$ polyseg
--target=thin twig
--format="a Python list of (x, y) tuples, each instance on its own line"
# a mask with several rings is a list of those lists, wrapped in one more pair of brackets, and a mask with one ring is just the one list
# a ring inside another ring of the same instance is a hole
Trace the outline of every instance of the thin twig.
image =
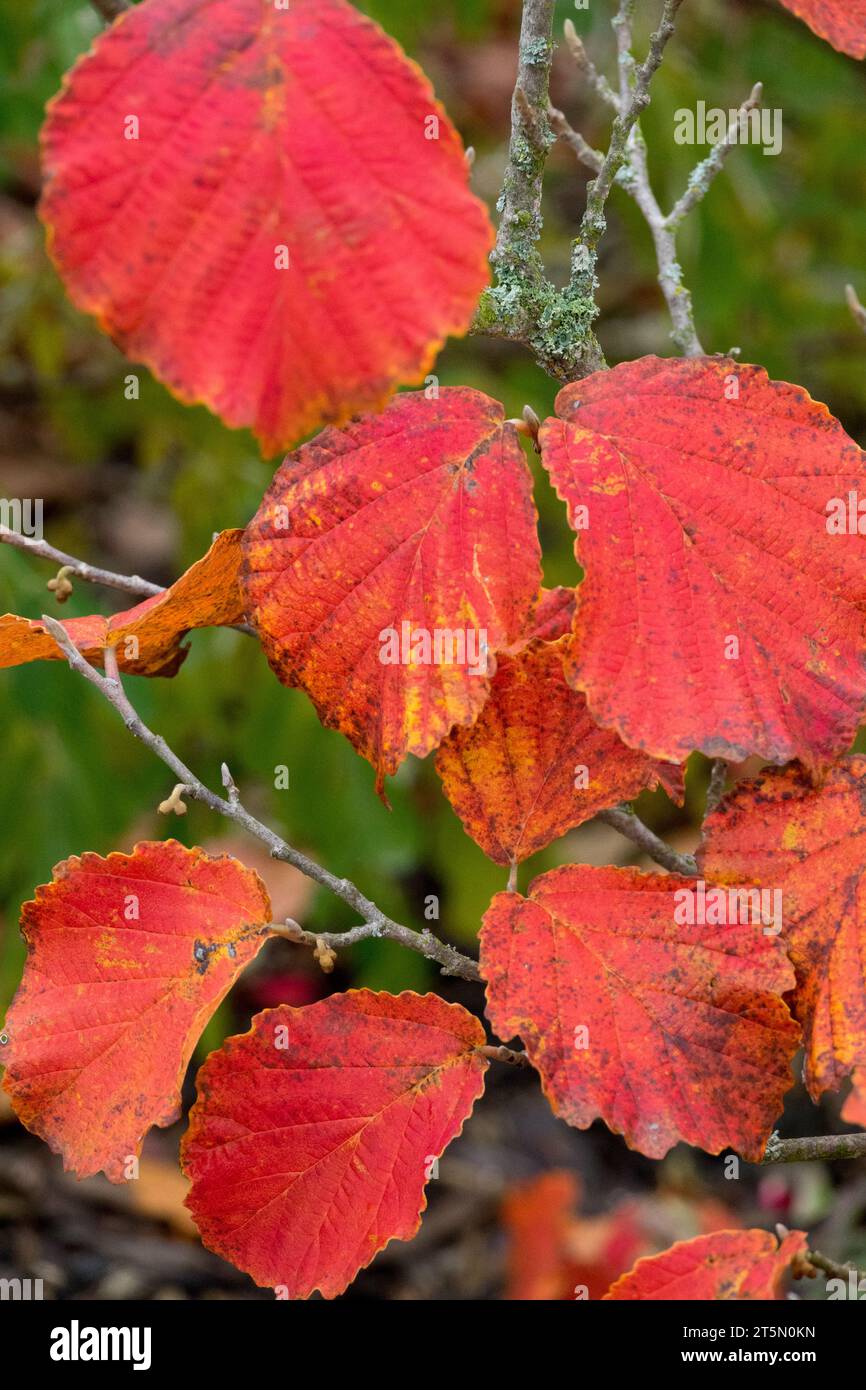
[(551, 128), (558, 137), (573, 150), (579, 160), (595, 173), (600, 172), (604, 159), (602, 153), (594, 149), (579, 132), (572, 127), (562, 111), (551, 105), (548, 109), (548, 117)]
[(726, 759), (719, 758), (713, 761), (706, 795), (705, 812), (705, 818), (715, 811), (721, 800), (725, 790), (729, 769)]
[(581, 74), (601, 99), (616, 111), (620, 110), (620, 101), (604, 74), (599, 73), (586, 51), (571, 19), (566, 19), (564, 25), (564, 34), (567, 46)]
[(391, 920), (348, 879), (338, 877), (289, 844), (248, 812), (241, 802), (227, 769), (223, 766), (223, 783), (229, 793), (225, 800), (206, 787), (169, 747), (164, 738), (146, 726), (128, 699), (120, 679), (115, 648), (107, 647), (104, 653), (105, 675), (91, 667), (74, 645), (63, 626), (48, 615), (41, 620), (65, 654), (70, 667), (97, 688), (120, 715), (129, 731), (149, 748), (174, 774), (186, 797), (204, 804), (213, 811), (240, 825), (268, 848), (272, 858), (290, 864), (341, 899), (360, 915), (371, 934), (396, 941), (440, 965), (443, 974), (455, 975), (470, 980), (481, 980), (476, 962), (435, 937), (429, 931), (419, 932)]
[(518, 1067), (530, 1067), (531, 1063), (527, 1054), (522, 1051), (516, 1051), (504, 1046), (487, 1045), (479, 1048), (480, 1053), (492, 1060)]
[(782, 1140), (775, 1133), (768, 1142), (765, 1153), (761, 1161), (762, 1165), (824, 1160), (840, 1160), (866, 1157), (866, 1133), (847, 1134)]
[(758, 82), (754, 86), (749, 96), (743, 103), (729, 125), (725, 138), (716, 145), (708, 157), (696, 166), (690, 175), (687, 188), (665, 219), (665, 223), (669, 230), (676, 231), (684, 219), (704, 197), (714, 179), (721, 171), (727, 158), (739, 141), (740, 134), (751, 111), (760, 106), (763, 90), (762, 83)]
[(809, 1249), (805, 1257), (808, 1263), (815, 1268), (835, 1278), (841, 1279), (847, 1283), (851, 1275), (855, 1276), (856, 1282), (859, 1286), (865, 1277), (858, 1268), (851, 1264), (838, 1262), (815, 1250)]
[(135, 575), (130, 576), (115, 573), (89, 564), (65, 553), (43, 541), (25, 536), (0, 525), (0, 543), (6, 544), (43, 559), (49, 560), (58, 568), (64, 567), (80, 579), (143, 598), (151, 597), (165, 592), (163, 588)]
[(852, 285), (847, 285), (845, 293), (848, 306), (855, 321), (862, 330), (866, 331), (866, 309), (859, 299)]
[(637, 845), (649, 856), (670, 872), (687, 877), (695, 877), (697, 873), (697, 863), (693, 856), (679, 853), (659, 837), (634, 813), (623, 807), (602, 811), (597, 818), (618, 831)]

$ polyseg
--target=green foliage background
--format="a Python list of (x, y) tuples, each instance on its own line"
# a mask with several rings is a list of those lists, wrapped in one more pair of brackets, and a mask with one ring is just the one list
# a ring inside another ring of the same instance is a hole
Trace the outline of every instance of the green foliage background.
[[(46, 495), (46, 537), (61, 548), (121, 570), (131, 569), (128, 537), (146, 524), (158, 536), (148, 577), (167, 582), (206, 549), (213, 531), (246, 523), (274, 471), (248, 435), (228, 431), (202, 408), (186, 409), (141, 369), (141, 400), (124, 400), (125, 358), (67, 300), (45, 254), (35, 208), (38, 180), (37, 137), (45, 103), (101, 26), (89, 5), (73, 0), (2, 0), (0, 60), (0, 491), (5, 496)], [(760, 78), (767, 106), (784, 112), (784, 149), (779, 159), (742, 148), (682, 233), (681, 257), (707, 351), (731, 348), (826, 401), (855, 437), (866, 438), (866, 341), (849, 320), (842, 293), (849, 280), (866, 296), (866, 68), (838, 55), (770, 0), (689, 0), (644, 122), (658, 191), (671, 203), (704, 152), (674, 145), (674, 111), (698, 102), (734, 108)], [(376, 800), (371, 770), (339, 735), (321, 729), (305, 697), (277, 685), (254, 643), (235, 632), (198, 633), (176, 680), (128, 682), (139, 711), (215, 787), (225, 757), (250, 803), (287, 836), (351, 878), (401, 920), (422, 927), (425, 895), (441, 896), (440, 932), (470, 944), (492, 893), (504, 886), (504, 871), (488, 864), (444, 803), (432, 765), (409, 761), (390, 790), (392, 813)], [(23, 952), (16, 929), (19, 905), (71, 853), (129, 848), (136, 839), (174, 834), (189, 843), (212, 841), (226, 829), (198, 808), (168, 825), (153, 809), (170, 789), (170, 775), (128, 736), (111, 710), (59, 663), (0, 672), (0, 1009), (16, 986)], [(503, 163), (520, 9), (518, 0), (441, 0), (435, 5), (373, 0), (363, 5), (424, 65), (476, 156), (475, 187), (494, 200)], [(670, 350), (648, 232), (625, 194), (615, 191), (603, 255), (600, 334), (611, 361)], [(471, 384), (500, 397), (513, 416), (529, 401), (541, 415), (552, 406), (555, 388), (518, 349), (471, 339), (448, 347), (438, 368), (443, 382)], [(555, 150), (546, 193), (545, 255), (555, 275), (564, 277), (571, 235), (581, 211), (585, 176), (566, 149)], [(351, 979), (393, 989), (435, 983), (425, 961), (375, 942), (352, 954)], [(0, 609), (36, 616), (47, 607), (48, 567), (0, 549)], [(606, 143), (606, 118), (562, 53), (557, 60), (554, 99), (597, 147)], [(572, 582), (576, 572), (562, 509), (540, 476), (538, 494), (548, 582)], [(610, 0), (594, 0), (588, 12), (562, 0), (560, 20), (571, 14), (596, 60), (611, 69)], [(336, 930), (352, 921), (337, 902), (318, 895), (304, 925)], [(127, 605), (79, 584), (67, 614)], [(530, 865), (529, 873), (572, 856), (568, 838)], [(678, 814), (657, 796), (646, 814), (664, 827)], [(274, 791), (274, 768), (290, 768), (290, 790)], [(660, 6), (647, 0), (647, 23)], [(234, 1023), (226, 1012), (215, 1033)]]

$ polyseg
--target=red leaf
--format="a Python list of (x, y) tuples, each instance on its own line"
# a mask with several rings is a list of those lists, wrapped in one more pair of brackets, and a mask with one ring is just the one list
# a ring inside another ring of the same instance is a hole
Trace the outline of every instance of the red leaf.
[(725, 884), (744, 883), (781, 892), (783, 932), (798, 979), (791, 1009), (804, 1027), (806, 1042), (806, 1080), (813, 1098), (838, 1087), (857, 1068), (866, 1070), (866, 909), (864, 905), (864, 855), (866, 851), (866, 757), (850, 757), (841, 761), (816, 788), (798, 768), (768, 772), (756, 781), (739, 784), (707, 821), (699, 861), (707, 877)]
[(680, 1139), (715, 1153), (729, 1146), (753, 1161), (761, 1157), (791, 1080), (790, 1064), (800, 1037), (780, 996), (793, 983), (793, 973), (778, 940), (765, 936), (760, 925), (679, 925), (677, 891), (694, 888), (694, 880), (623, 869), (576, 866), (558, 868), (533, 881), (528, 899), (513, 893), (498, 893), (485, 916), (481, 937), (481, 971), (487, 981), (488, 1018), (501, 1039), (520, 1034), (555, 1112), (580, 1129), (600, 1118), (647, 1157), (660, 1158)]
[(782, 4), (807, 23), (812, 30), (839, 51), (859, 59), (866, 57), (866, 0), (781, 0)]
[(742, 1301), (782, 1299), (784, 1281), (791, 1268), (807, 1251), (807, 1236), (801, 1231), (790, 1232), (780, 1243), (771, 1233), (755, 1229), (744, 1231), (723, 1231), (678, 1243), (660, 1254), (640, 1259), (632, 1270), (617, 1281), (604, 1297), (609, 1300), (665, 1300)]
[[(190, 630), (210, 626), (233, 626), (244, 621), (243, 602), (240, 591), (241, 529), (223, 531), (217, 536), (206, 555), (190, 567), (169, 589), (109, 618), (97, 614), (65, 620), (62, 625), (90, 664), (103, 665), (102, 651), (109, 645), (117, 648), (119, 670), (145, 676), (174, 676), (189, 650), (181, 642)], [(9, 614), (0, 617), (0, 669), (40, 660), (66, 660), (65, 655), (40, 621)]]
[(489, 686), (483, 640), (492, 654), (514, 642), (524, 630), (540, 585), (540, 559), (530, 474), (514, 427), (504, 421), (503, 407), (474, 389), (448, 388), (434, 401), (417, 392), (400, 395), (381, 416), (364, 418), (343, 431), (329, 430), (285, 460), (245, 536), (247, 607), (275, 672), (284, 683), (305, 689), (326, 726), (338, 728), (376, 768), (379, 780), (395, 771), (408, 752), (424, 758), (456, 724), (472, 723), (485, 701)]
[(798, 387), (770, 381), (763, 369), (716, 358), (662, 360), (649, 357), (564, 387), (556, 401), (561, 420), (548, 420), (541, 429), (543, 459), (579, 533), (579, 553), (587, 574), (580, 589), (569, 680), (586, 694), (592, 717), (653, 757), (680, 762), (694, 749), (735, 760), (752, 753), (780, 763), (797, 756), (810, 765), (827, 763), (849, 746), (866, 706), (866, 541), (863, 536), (829, 534), (827, 504), (856, 490), (866, 499), (864, 455), (826, 410)]
[(469, 191), (464, 147), (422, 73), (376, 25), (343, 0), (295, 0), (285, 9), (253, 0), (143, 0), (111, 27), (72, 72), (51, 107), (43, 133), (44, 192), (42, 210), (52, 255), (75, 304), (93, 314), (129, 356), (145, 362), (183, 401), (203, 401), (232, 426), (250, 425), (271, 454), (327, 421), (341, 422), (360, 409), (379, 409), (400, 382), (422, 380), (447, 335), (465, 332), (487, 277), (492, 231), (484, 205)]
[(502, 865), (521, 861), (604, 809), (637, 796), (643, 789), (680, 774), (678, 769), (657, 763), (626, 747), (615, 733), (600, 729), (588, 714), (585, 698), (567, 685), (562, 667), (563, 641), (555, 643), (532, 642), (515, 656), (501, 655), (489, 698), (473, 726), (455, 730), (438, 751), (436, 766), (448, 798), (467, 831), (490, 859)]
[(170, 841), (138, 844), (131, 854), (85, 855), (58, 864), (51, 884), (38, 888), (35, 900), (24, 905), (21, 922), (29, 953), (22, 983), (5, 1022), (10, 1039), (4, 1085), (22, 1122), (64, 1157), (65, 1166), (83, 1178), (102, 1168), (113, 1182), (123, 1181), (149, 1127), (170, 1125), (179, 1115), (180, 1088), (190, 1056), (207, 1023), (242, 968), (256, 956), (264, 940), (261, 928), (271, 921), (270, 903), (259, 878), (230, 857), (213, 858)]
[(407, 992), (396, 996), (355, 989), (300, 1010), (284, 1006), (257, 1015), (248, 1034), (232, 1038), (206, 1061), (198, 1076), (199, 1095), (182, 1148), (183, 1166), (193, 1183), (188, 1203), (206, 1245), (251, 1275), (261, 1285), (300, 1299), (319, 1289), (325, 1297), (336, 1297), (391, 1239), (411, 1239), (426, 1205), (424, 1190), (434, 1160), (460, 1131), (483, 1089), (487, 1062), (477, 1049), (487, 1041), (480, 1023), (460, 1006)]

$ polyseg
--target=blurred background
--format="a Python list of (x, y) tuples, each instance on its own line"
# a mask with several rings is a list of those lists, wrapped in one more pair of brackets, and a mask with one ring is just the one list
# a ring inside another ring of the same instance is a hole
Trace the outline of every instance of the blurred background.
[[(47, 99), (103, 26), (81, 0), (0, 0), (0, 496), (44, 498), (47, 541), (108, 568), (167, 583), (207, 549), (213, 531), (247, 523), (275, 469), (248, 434), (228, 430), (203, 408), (184, 408), (142, 368), (140, 400), (123, 398), (128, 361), (67, 299), (46, 257), (36, 207), (39, 189), (38, 133)], [(732, 349), (826, 402), (856, 440), (866, 441), (866, 340), (845, 309), (844, 286), (851, 281), (866, 300), (866, 67), (836, 54), (772, 0), (689, 0), (644, 121), (656, 191), (669, 207), (704, 151), (674, 144), (674, 111), (697, 104), (736, 108), (760, 79), (766, 107), (784, 112), (784, 145), (779, 158), (740, 148), (680, 234), (680, 256), (707, 351)], [(817, 1246), (833, 1257), (866, 1260), (866, 1173), (852, 1163), (741, 1171), (739, 1181), (725, 1179), (723, 1161), (680, 1148), (662, 1164), (649, 1163), (599, 1126), (581, 1135), (553, 1118), (532, 1077), (499, 1067), (471, 1124), (443, 1160), (420, 1238), (390, 1247), (346, 1296), (379, 1299), (571, 1297), (578, 1282), (597, 1296), (638, 1255), (717, 1226), (786, 1223), (817, 1228)], [(390, 787), (391, 813), (375, 797), (372, 770), (337, 733), (322, 730), (305, 696), (278, 686), (254, 642), (231, 630), (195, 633), (189, 658), (174, 681), (129, 679), (139, 713), (213, 786), (227, 758), (248, 805), (296, 844), (353, 880), (395, 918), (421, 928), (428, 894), (440, 898), (439, 934), (472, 952), (481, 915), (506, 878), (466, 836), (443, 796), (431, 762), (408, 761)], [(278, 915), (330, 932), (353, 924), (350, 913), (197, 808), (169, 824), (154, 808), (171, 791), (169, 773), (129, 737), (109, 707), (60, 663), (0, 672), (0, 1020), (20, 978), (23, 950), (17, 928), (20, 905), (72, 853), (130, 848), (139, 839), (169, 836), (237, 854), (266, 877)], [(149, 1138), (140, 1180), (120, 1189), (63, 1175), (60, 1160), (18, 1126), (0, 1100), (0, 1275), (43, 1277), (47, 1295), (64, 1298), (269, 1297), (199, 1246), (183, 1208), (176, 1152), (180, 1126)], [(516, 61), (520, 0), (439, 0), (436, 6), (369, 0), (361, 4), (422, 63), (466, 141), (475, 147), (474, 188), (493, 205), (500, 187)], [(442, 979), (423, 959), (388, 943), (367, 943), (341, 955), (334, 975), (322, 976), (308, 950), (272, 942), (210, 1024), (198, 1059), (264, 1006), (309, 1003), (336, 988), (433, 989), (479, 1010), (478, 988)], [(601, 258), (600, 337), (610, 362), (671, 350), (649, 234), (631, 200), (615, 189)], [(501, 399), (512, 417), (527, 403), (548, 414), (556, 389), (521, 349), (480, 339), (449, 344), (437, 369), (444, 384), (471, 384)], [(544, 252), (553, 279), (566, 279), (570, 239), (583, 209), (586, 174), (566, 148), (556, 147), (546, 181)], [(521, 870), (521, 883), (560, 862), (634, 863), (632, 847), (605, 826), (587, 826), (564, 838)], [(46, 609), (51, 566), (0, 546), (0, 610), (36, 616)], [(698, 757), (689, 769), (687, 805), (680, 811), (660, 793), (642, 798), (638, 810), (679, 848), (695, 845), (707, 770)], [(547, 583), (574, 583), (577, 571), (563, 511), (534, 460)], [(606, 112), (585, 88), (565, 50), (555, 64), (553, 99), (595, 147), (607, 147)], [(557, 28), (571, 15), (595, 61), (612, 75), (611, 0), (594, 0), (588, 12), (560, 0)], [(798, 1088), (782, 1125), (786, 1136), (839, 1128), (837, 1101), (816, 1110)], [(124, 597), (77, 583), (62, 616), (127, 607)], [(289, 790), (274, 790), (274, 768), (289, 767)], [(644, 37), (661, 6), (644, 0)]]

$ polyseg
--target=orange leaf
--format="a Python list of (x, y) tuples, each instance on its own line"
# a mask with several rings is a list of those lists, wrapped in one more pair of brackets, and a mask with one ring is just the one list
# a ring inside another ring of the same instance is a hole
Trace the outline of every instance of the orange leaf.
[(558, 868), (534, 880), (527, 899), (515, 893), (498, 893), (485, 915), (481, 938), (481, 971), (487, 981), (488, 1017), (501, 1039), (521, 1035), (555, 1113), (580, 1129), (601, 1118), (633, 1148), (659, 1159), (680, 1139), (715, 1153), (730, 1145), (748, 1159), (759, 1159), (792, 1081), (790, 1066), (800, 1035), (780, 995), (793, 984), (793, 973), (778, 940), (764, 935), (760, 924), (688, 925), (676, 921), (683, 890), (694, 889), (694, 880), (624, 869), (577, 866)]
[(483, 1088), (487, 1062), (477, 1049), (487, 1041), (480, 1023), (461, 1006), (408, 992), (396, 996), (355, 989), (300, 1010), (284, 1006), (258, 1014), (249, 1033), (233, 1038), (209, 1057), (197, 1076), (199, 1094), (182, 1147), (183, 1167), (193, 1183), (188, 1203), (206, 1245), (251, 1275), (257, 1283), (290, 1298), (305, 1298), (317, 1289), (326, 1297), (336, 1297), (391, 1239), (409, 1239), (417, 1232), (434, 1161), (461, 1130)]
[(328, 430), (286, 460), (245, 535), (247, 607), (275, 672), (284, 683), (305, 689), (326, 726), (338, 728), (376, 768), (380, 784), (411, 753), (424, 758), (456, 725), (473, 722), (488, 695), (487, 656), (510, 645), (523, 633), (540, 586), (540, 556), (529, 472), (514, 426), (505, 422), (503, 407), (478, 391), (448, 387), (433, 401), (420, 392), (401, 395), (379, 416), (362, 418), (343, 431)]
[(614, 1283), (604, 1298), (610, 1300), (665, 1300), (742, 1301), (782, 1299), (784, 1281), (792, 1266), (807, 1251), (807, 1236), (801, 1231), (790, 1232), (781, 1242), (769, 1232), (754, 1229), (743, 1231), (722, 1231), (675, 1244), (661, 1254), (640, 1259), (632, 1270)]
[(841, 1117), (845, 1123), (866, 1128), (866, 1068), (854, 1072), (853, 1083), (853, 1088), (846, 1101), (841, 1113)]
[(4, 1085), (22, 1122), (64, 1157), (65, 1166), (83, 1177), (102, 1169), (113, 1182), (123, 1181), (149, 1127), (170, 1125), (179, 1115), (180, 1088), (190, 1056), (206, 1024), (244, 966), (254, 958), (265, 940), (261, 928), (272, 920), (269, 901), (259, 878), (230, 857), (213, 858), (170, 840), (138, 844), (131, 854), (85, 855), (58, 864), (51, 884), (38, 888), (35, 900), (24, 905), (21, 927), (29, 948), (23, 980), (5, 1022), (10, 1039)]
[(797, 768), (769, 772), (755, 781), (738, 785), (706, 823), (699, 861), (708, 878), (721, 883), (743, 883), (781, 893), (782, 929), (798, 979), (791, 1009), (803, 1025), (806, 1041), (806, 1081), (813, 1098), (837, 1088), (855, 1069), (866, 1070), (866, 881), (863, 874), (866, 849), (866, 757), (844, 758), (817, 787)]
[[(108, 618), (95, 614), (66, 620), (62, 625), (89, 663), (103, 665), (102, 653), (108, 645), (116, 647), (120, 671), (145, 676), (174, 676), (189, 650), (181, 642), (190, 630), (211, 626), (232, 626), (243, 622), (243, 601), (239, 590), (242, 529), (226, 530), (217, 536), (206, 555), (192, 565), (169, 589)], [(0, 617), (0, 669), (40, 660), (65, 660), (64, 654), (40, 621), (9, 614)]]
[(380, 408), (401, 382), (423, 380), (446, 336), (465, 333), (487, 278), (492, 232), (485, 208), (472, 192), (462, 143), (423, 74), (380, 29), (345, 0), (294, 0), (286, 8), (254, 0), (143, 0), (106, 31), (73, 70), (51, 106), (43, 132), (44, 193), (41, 210), (54, 260), (75, 303), (92, 314), (128, 355), (144, 362), (185, 402), (203, 401), (231, 426), (251, 426), (270, 454), (328, 421), (342, 422), (359, 410)]
[(588, 713), (585, 697), (567, 685), (562, 667), (563, 639), (555, 643), (532, 642), (515, 656), (501, 655), (489, 698), (473, 726), (455, 730), (439, 750), (436, 764), (446, 795), (470, 835), (494, 863), (507, 864), (527, 858), (576, 825), (678, 772), (626, 747), (614, 732), (598, 728)]
[(830, 43), (837, 50), (859, 59), (866, 57), (866, 0), (781, 0), (782, 4), (809, 25), (813, 32)]
[(590, 713), (602, 726), (615, 728), (628, 745), (669, 761), (682, 762), (693, 749), (735, 760), (753, 753), (780, 763), (797, 756), (812, 766), (827, 763), (848, 747), (866, 708), (866, 540), (861, 534), (831, 534), (831, 502), (847, 510), (850, 492), (866, 498), (864, 455), (827, 411), (796, 386), (770, 381), (763, 369), (717, 358), (661, 360), (650, 356), (565, 387), (556, 399), (560, 419), (547, 420), (540, 433), (543, 460), (579, 534), (579, 557), (587, 573), (580, 589), (569, 678), (587, 697)]

